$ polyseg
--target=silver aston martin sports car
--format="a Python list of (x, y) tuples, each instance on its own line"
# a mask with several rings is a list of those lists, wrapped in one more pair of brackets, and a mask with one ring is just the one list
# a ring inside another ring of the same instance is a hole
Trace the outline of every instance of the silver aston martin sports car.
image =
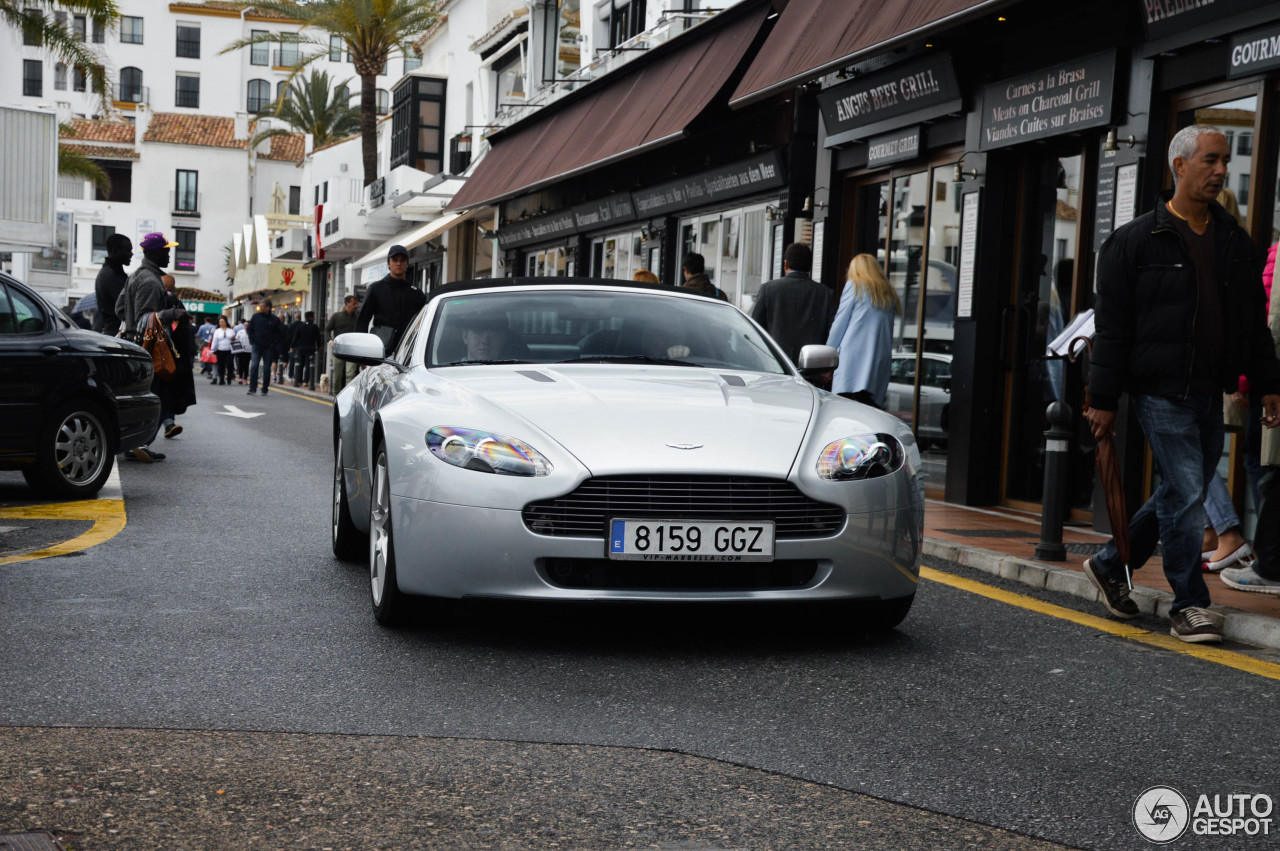
[(335, 403), (332, 544), (339, 558), (368, 558), (374, 615), (380, 624), (395, 624), (411, 609), (471, 597), (571, 601), (860, 601), (857, 627), (888, 629), (906, 617), (918, 584), (924, 506), (919, 452), (909, 428), (886, 413), (815, 388), (803, 375), (835, 367), (835, 349), (806, 346), (798, 371), (761, 328), (734, 306), (686, 290), (617, 281), (515, 278), (452, 284), (435, 291), (389, 354), (374, 334), (343, 334), (335, 340), (334, 356), (366, 366)]

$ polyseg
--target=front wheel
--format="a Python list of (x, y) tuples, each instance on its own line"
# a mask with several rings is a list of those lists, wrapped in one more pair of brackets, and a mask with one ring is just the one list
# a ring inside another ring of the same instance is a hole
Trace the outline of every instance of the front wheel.
[(114, 460), (111, 437), (106, 425), (108, 421), (99, 405), (83, 400), (73, 400), (56, 407), (39, 432), (35, 463), (22, 469), (27, 482), (40, 493), (59, 498), (82, 499), (91, 498), (99, 492), (110, 475)]
[(376, 449), (370, 500), (369, 547), (370, 584), (373, 613), (376, 621), (383, 626), (397, 626), (404, 622), (409, 606), (409, 600), (398, 588), (395, 564), (396, 563), (386, 447), (380, 443)]
[(352, 520), (350, 514), (350, 507), (345, 490), (344, 470), (342, 463), (343, 452), (342, 441), (340, 436), (335, 446), (335, 456), (332, 501), (331, 536), (332, 549), (335, 556), (343, 561), (357, 561), (366, 545), (366, 541)]

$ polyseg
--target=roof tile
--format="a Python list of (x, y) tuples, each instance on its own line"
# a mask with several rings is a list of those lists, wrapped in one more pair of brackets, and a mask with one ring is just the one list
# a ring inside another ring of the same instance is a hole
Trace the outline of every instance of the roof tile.
[(74, 118), (70, 123), (71, 130), (60, 129), (60, 137), (64, 139), (73, 138), (78, 141), (97, 142), (107, 142), (131, 145), (135, 143), (135, 130), (131, 122), (114, 120)]

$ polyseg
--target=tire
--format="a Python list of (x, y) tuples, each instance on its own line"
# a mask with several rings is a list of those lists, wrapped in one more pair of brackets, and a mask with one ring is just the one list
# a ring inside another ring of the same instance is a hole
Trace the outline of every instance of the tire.
[(904, 597), (881, 601), (873, 604), (869, 604), (862, 615), (860, 626), (866, 631), (874, 633), (886, 632), (898, 626), (906, 617), (913, 603), (915, 594)]
[(394, 537), (385, 444), (378, 443), (373, 466), (368, 543), (371, 597), (374, 619), (384, 627), (400, 626), (406, 620), (410, 606), (410, 599), (399, 590), (396, 577)]
[(350, 507), (345, 489), (342, 462), (342, 442), (339, 436), (335, 451), (331, 527), (331, 542), (334, 555), (339, 559), (345, 561), (359, 561), (367, 546), (367, 537), (358, 530), (350, 516)]
[(88, 400), (76, 399), (59, 405), (41, 427), (34, 464), (22, 468), (23, 476), (31, 486), (43, 495), (69, 499), (86, 499), (94, 497), (101, 489), (111, 474), (114, 462), (113, 439), (107, 427), (109, 422), (101, 406)]

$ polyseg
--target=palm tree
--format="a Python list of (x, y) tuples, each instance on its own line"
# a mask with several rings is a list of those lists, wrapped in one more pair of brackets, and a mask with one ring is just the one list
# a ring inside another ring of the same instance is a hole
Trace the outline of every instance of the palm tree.
[(345, 96), (347, 80), (333, 87), (327, 72), (313, 69), (307, 79), (294, 78), (282, 99), (277, 103), (275, 114), (290, 126), (266, 130), (254, 136), (252, 147), (268, 137), (310, 133), (317, 147), (345, 138), (360, 130), (360, 113), (350, 106)]
[[(111, 188), (111, 182), (107, 173), (98, 163), (82, 152), (60, 144), (58, 148), (57, 161), (58, 174), (62, 177), (76, 178), (92, 182), (103, 195), (109, 195)], [(60, 137), (74, 137), (75, 129), (71, 124), (59, 124)]]
[(351, 56), (361, 83), (360, 121), (364, 185), (372, 183), (377, 178), (376, 117), (376, 79), (393, 53), (410, 56), (412, 39), (438, 22), (438, 0), (283, 0), (263, 0), (252, 4), (259, 10), (280, 14), (302, 23), (301, 32), (261, 33), (232, 43), (223, 49), (223, 53), (265, 43), (294, 46), (300, 53), (293, 74), (295, 78), (305, 67), (328, 56), (329, 36), (338, 36)]
[(71, 68), (78, 68), (84, 72), (93, 92), (98, 95), (104, 114), (111, 111), (110, 87), (107, 71), (98, 53), (69, 26), (57, 22), (54, 13), (61, 12), (70, 15), (84, 15), (90, 27), (108, 29), (118, 24), (119, 12), (116, 0), (0, 0), (0, 20), (21, 31), (32, 41), (43, 46), (53, 58)]

